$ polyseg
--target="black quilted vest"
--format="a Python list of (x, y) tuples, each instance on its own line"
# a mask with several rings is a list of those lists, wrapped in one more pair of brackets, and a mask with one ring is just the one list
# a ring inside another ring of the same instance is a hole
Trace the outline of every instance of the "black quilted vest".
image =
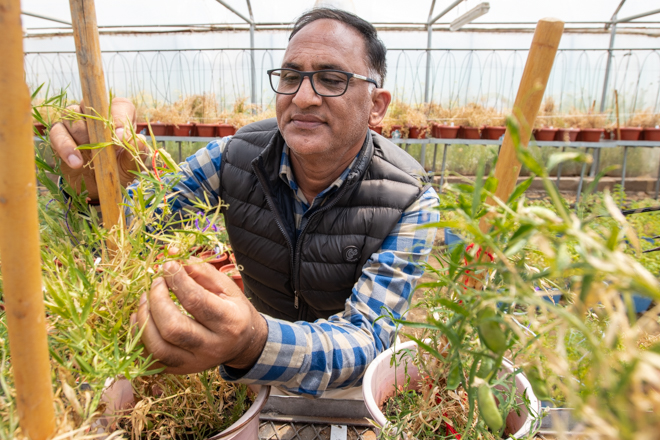
[(415, 201), (428, 186), (428, 177), (420, 165), (409, 155), (383, 137), (370, 132), (354, 166), (345, 182), (310, 218), (305, 228), (296, 240), (293, 192), (279, 176), (280, 162), (284, 141), (273, 118), (248, 125), (239, 130), (224, 150), (221, 171), (221, 199), (230, 206), (223, 210), (228, 236), (238, 264), (243, 266), (242, 274), (246, 294), (258, 310), (270, 316), (291, 321), (326, 318), (343, 310), (366, 261), (378, 249), (399, 220), (403, 211)]

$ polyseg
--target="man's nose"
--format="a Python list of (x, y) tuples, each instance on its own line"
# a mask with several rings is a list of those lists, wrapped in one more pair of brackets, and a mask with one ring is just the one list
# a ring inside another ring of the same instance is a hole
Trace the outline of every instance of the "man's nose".
[(293, 103), (295, 104), (300, 108), (305, 108), (310, 106), (321, 105), (322, 97), (317, 94), (313, 89), (310, 77), (304, 77), (299, 89), (295, 95), (294, 94)]

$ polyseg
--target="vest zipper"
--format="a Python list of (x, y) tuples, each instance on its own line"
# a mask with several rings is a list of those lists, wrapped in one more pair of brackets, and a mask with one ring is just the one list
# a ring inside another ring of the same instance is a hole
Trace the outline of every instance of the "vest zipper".
[[(298, 309), (299, 283), (298, 269), (299, 263), (299, 257), (302, 241), (303, 243), (303, 237), (312, 219), (317, 215), (329, 209), (335, 205), (348, 190), (349, 186), (353, 183), (353, 180), (357, 177), (357, 173), (351, 173), (344, 184), (341, 189), (330, 202), (313, 213), (308, 220), (307, 223), (297, 238), (297, 242), (293, 258), (294, 270), (294, 286), (295, 298), (294, 305), (296, 309)], [(299, 312), (298, 320), (304, 320), (301, 309)]]
[[(262, 175), (261, 171), (254, 163), (253, 166), (256, 175), (264, 191), (264, 193), (268, 205), (275, 218), (275, 222), (286, 240), (290, 253), (290, 260), (291, 272), (293, 276), (295, 271), (294, 264), (294, 256), (292, 255), (293, 247), (291, 240), (282, 223), (279, 217), (279, 213), (272, 202), (272, 196), (270, 192), (270, 187), (266, 185), (266, 181)], [(298, 292), (295, 287), (295, 281), (292, 286), (295, 294), (294, 303), (295, 310), (299, 308)]]

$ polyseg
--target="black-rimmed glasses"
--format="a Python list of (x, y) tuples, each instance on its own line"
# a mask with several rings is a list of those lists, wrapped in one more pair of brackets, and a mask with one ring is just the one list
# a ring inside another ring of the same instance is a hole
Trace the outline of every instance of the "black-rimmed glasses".
[(350, 79), (354, 78), (372, 83), (378, 88), (378, 83), (372, 79), (358, 74), (346, 72), (338, 70), (327, 70), (304, 72), (291, 69), (273, 69), (266, 71), (270, 79), (271, 86), (275, 93), (286, 95), (293, 95), (297, 93), (305, 76), (310, 79), (311, 85), (316, 94), (325, 97), (335, 97), (343, 95), (347, 90), (349, 85)]

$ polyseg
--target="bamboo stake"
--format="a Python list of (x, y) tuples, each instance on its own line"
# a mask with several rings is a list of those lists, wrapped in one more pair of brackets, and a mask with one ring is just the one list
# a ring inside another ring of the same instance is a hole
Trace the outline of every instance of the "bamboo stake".
[(41, 278), (41, 265), (36, 181), (30, 95), (25, 79), (23, 45), (23, 34), (20, 17), (20, 0), (0, 0), (0, 27), (3, 31), (3, 42), (0, 46), (0, 93), (2, 100), (0, 107), (0, 250), (12, 371), (14, 376), (19, 423), (23, 433), (33, 440), (47, 439), (54, 432), (55, 420), (46, 327)]
[[(528, 146), (533, 126), (540, 107), (564, 27), (564, 23), (558, 19), (546, 18), (540, 20), (537, 25), (516, 98), (514, 104), (514, 116), (518, 119), (520, 127), (520, 141), (524, 149)], [(495, 171), (495, 176), (499, 182), (495, 195), (499, 199), (506, 202), (513, 191), (520, 173), (521, 165), (517, 158), (513, 141), (510, 133), (507, 128), (503, 141)], [(488, 230), (489, 225), (486, 219), (482, 218), (479, 228), (484, 232)], [(496, 202), (490, 197), (487, 202), (492, 205)]]
[[(71, 17), (81, 84), (85, 106), (85, 114), (92, 115), (98, 114), (111, 120), (102, 62), (94, 0), (70, 0)], [(113, 146), (93, 151), (93, 163), (103, 217), (104, 225), (108, 230), (123, 221), (123, 213), (120, 207), (122, 200), (116, 155)], [(91, 143), (111, 142), (111, 129), (101, 121), (88, 119), (87, 124)], [(109, 242), (108, 247), (115, 249), (114, 243)]]

